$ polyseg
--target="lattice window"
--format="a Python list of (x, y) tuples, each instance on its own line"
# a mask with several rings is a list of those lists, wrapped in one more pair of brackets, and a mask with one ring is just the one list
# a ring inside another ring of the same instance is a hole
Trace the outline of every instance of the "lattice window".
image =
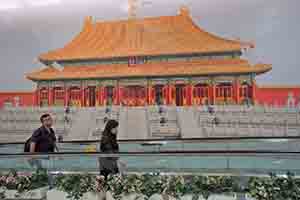
[(40, 106), (47, 106), (49, 104), (49, 100), (48, 98), (49, 92), (47, 88), (44, 88), (40, 90)]
[(81, 92), (80, 88), (71, 88), (70, 91), (70, 100), (80, 100), (81, 98)]
[(233, 96), (233, 91), (232, 86), (220, 86), (216, 87), (216, 97), (223, 97), (228, 98), (229, 96), (229, 98)]
[(246, 98), (250, 96), (250, 92), (249, 87), (248, 85), (242, 85), (240, 88), (240, 97), (245, 98)]
[(58, 105), (62, 106), (64, 103), (64, 99), (65, 93), (63, 88), (55, 88), (54, 91), (54, 105)]
[(209, 97), (208, 96), (208, 87), (206, 86), (195, 86), (194, 89), (194, 97), (199, 98)]
[(42, 89), (40, 92), (40, 96), (41, 100), (48, 100), (48, 89)]

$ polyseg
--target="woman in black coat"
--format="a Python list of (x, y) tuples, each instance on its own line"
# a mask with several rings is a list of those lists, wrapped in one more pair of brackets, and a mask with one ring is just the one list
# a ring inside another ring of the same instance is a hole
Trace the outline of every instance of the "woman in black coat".
[[(118, 128), (119, 123), (115, 120), (109, 120), (106, 125), (102, 135), (100, 147), (101, 152), (104, 153), (118, 153), (119, 151), (119, 146), (117, 142), (117, 138)], [(102, 175), (107, 179), (108, 174), (115, 174), (119, 173), (118, 164), (117, 165), (118, 158), (116, 157), (102, 157), (99, 159), (100, 175)]]

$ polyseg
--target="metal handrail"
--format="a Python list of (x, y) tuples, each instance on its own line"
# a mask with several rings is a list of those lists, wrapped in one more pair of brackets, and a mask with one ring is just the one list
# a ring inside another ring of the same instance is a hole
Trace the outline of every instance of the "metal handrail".
[(108, 157), (132, 156), (252, 156), (256, 157), (263, 156), (293, 156), (300, 157), (300, 151), (286, 151), (254, 150), (189, 150), (185, 151), (179, 150), (181, 151), (155, 151), (145, 152), (141, 151), (131, 152), (106, 153), (98, 152), (64, 152), (42, 153), (0, 153), (0, 158), (14, 157), (33, 158), (40, 158), (61, 156), (61, 155), (66, 156), (85, 156)]
[[(241, 137), (235, 136), (233, 137), (216, 137), (196, 138), (184, 138), (180, 139), (176, 138), (160, 139), (133, 139), (135, 140), (127, 139), (129, 140), (125, 139), (118, 140), (118, 142), (123, 143), (129, 143), (136, 144), (148, 142), (159, 141), (172, 142), (187, 143), (208, 142), (221, 142), (228, 141), (239, 142), (243, 142), (249, 140), (256, 140), (259, 142), (260, 140), (265, 141), (270, 140), (278, 140), (278, 141), (282, 140), (286, 141), (287, 140), (300, 140), (300, 136), (254, 136), (256, 137), (249, 136)], [(66, 144), (86, 144), (99, 143), (99, 140), (71, 140), (67, 141), (63, 141), (59, 143)], [(0, 141), (0, 145), (17, 145), (24, 144), (24, 142), (7, 142), (1, 143)]]

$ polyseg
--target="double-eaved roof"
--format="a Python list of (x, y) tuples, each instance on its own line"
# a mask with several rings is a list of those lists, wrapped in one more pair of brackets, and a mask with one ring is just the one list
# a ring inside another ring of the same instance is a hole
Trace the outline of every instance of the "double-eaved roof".
[[(239, 52), (244, 48), (253, 48), (252, 44), (242, 42), (238, 40), (231, 40), (222, 38), (207, 32), (200, 28), (192, 21), (187, 8), (181, 8), (179, 14), (174, 16), (167, 16), (139, 19), (131, 19), (116, 21), (97, 22), (93, 23), (91, 16), (87, 18), (84, 24), (83, 30), (70, 42), (63, 47), (40, 55), (39, 58), (43, 63), (50, 63), (62, 61), (82, 61), (145, 56), (184, 55), (235, 52)], [(82, 79), (87, 78), (104, 78), (127, 77), (147, 77), (209, 75), (214, 74), (259, 73), (263, 73), (271, 69), (271, 65), (266, 65), (260, 64), (252, 66), (244, 59), (228, 59), (206, 60), (182, 61), (174, 61), (166, 62), (137, 64), (132, 67), (125, 64), (102, 64), (90, 66), (67, 66), (60, 70), (53, 67), (49, 67), (27, 74), (27, 78), (34, 80)]]

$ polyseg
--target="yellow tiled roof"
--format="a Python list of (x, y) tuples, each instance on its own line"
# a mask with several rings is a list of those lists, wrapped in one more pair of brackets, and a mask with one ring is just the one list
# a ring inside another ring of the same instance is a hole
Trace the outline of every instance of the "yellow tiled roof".
[(165, 16), (149, 18), (99, 22), (93, 23), (91, 17), (87, 18), (82, 31), (70, 42), (62, 48), (51, 51), (40, 55), (39, 59), (43, 61), (78, 60), (112, 58), (121, 57), (138, 56), (175, 55), (179, 54), (228, 52), (240, 50), (246, 46), (253, 47), (253, 44), (245, 43), (238, 41), (225, 39), (214, 35), (198, 27), (192, 20), (190, 16), (187, 12), (181, 11), (180, 15), (172, 16)]
[(253, 72), (258, 74), (268, 72), (272, 67), (268, 64), (258, 64), (251, 66), (246, 60), (236, 59), (232, 59), (230, 60), (201, 60), (197, 61), (175, 62), (166, 62), (156, 63), (138, 64), (133, 66), (129, 66), (126, 64), (112, 64), (108, 65), (86, 66), (69, 66), (61, 70), (51, 67), (45, 68), (38, 71), (27, 74), (27, 78), (34, 81), (41, 80), (53, 80), (76, 79), (85, 79), (108, 78), (144, 77), (155, 77), (178, 76), (208, 75), (215, 75), (219, 74), (223, 75), (230, 74), (240, 74), (251, 73)]

